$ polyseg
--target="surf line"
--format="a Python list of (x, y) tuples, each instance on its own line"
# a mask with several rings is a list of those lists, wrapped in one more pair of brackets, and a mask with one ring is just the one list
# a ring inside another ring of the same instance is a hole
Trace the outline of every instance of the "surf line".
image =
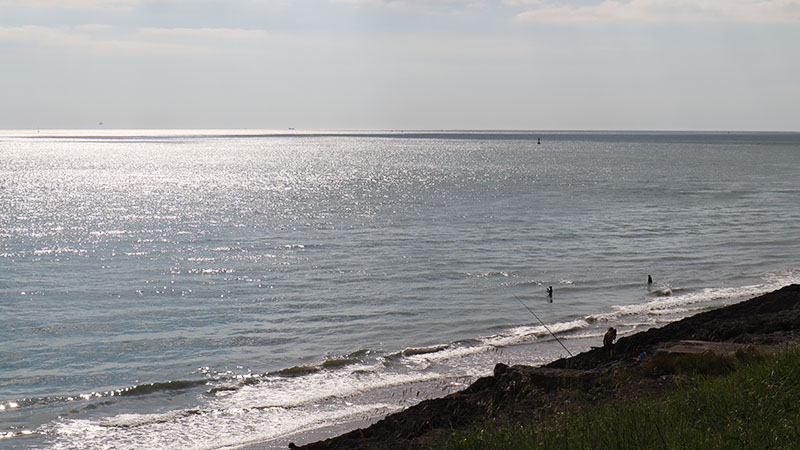
[(564, 349), (568, 353), (571, 358), (573, 355), (561, 341), (538, 316), (532, 309), (519, 298), (515, 297), (541, 324), (555, 339)]

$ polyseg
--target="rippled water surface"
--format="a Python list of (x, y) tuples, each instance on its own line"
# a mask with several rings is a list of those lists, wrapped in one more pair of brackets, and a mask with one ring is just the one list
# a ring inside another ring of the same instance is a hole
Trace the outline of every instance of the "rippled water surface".
[[(430, 396), (458, 389), (503, 358), (536, 363), (564, 355), (526, 305), (579, 352), (610, 323), (627, 333), (800, 281), (800, 134), (609, 133), (264, 133), (131, 131), (126, 132), (0, 133), (0, 421), (0, 446), (12, 448), (140, 448), (209, 447), (265, 439), (361, 417), (377, 417), (413, 401), (393, 395), (417, 385)], [(555, 301), (549, 302), (544, 288), (553, 285)], [(657, 282), (649, 291), (645, 283), (649, 273)]]

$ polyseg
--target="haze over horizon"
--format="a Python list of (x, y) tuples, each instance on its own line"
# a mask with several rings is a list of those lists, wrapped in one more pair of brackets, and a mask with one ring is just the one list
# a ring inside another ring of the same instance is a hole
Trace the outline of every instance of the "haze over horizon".
[(796, 55), (800, 34), (800, 0), (297, 0), (0, 0), (0, 50), (4, 56), (0, 97), (0, 129), (116, 128), (364, 129), (704, 130), (800, 131), (800, 60)]

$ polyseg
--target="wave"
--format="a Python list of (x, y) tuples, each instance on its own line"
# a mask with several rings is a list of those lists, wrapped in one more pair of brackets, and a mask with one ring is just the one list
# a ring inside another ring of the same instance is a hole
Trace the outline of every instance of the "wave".
[(347, 366), (359, 362), (359, 360), (355, 358), (343, 358), (337, 359), (329, 359), (321, 363), (320, 367), (324, 369), (333, 369)]
[[(341, 357), (336, 357), (327, 359), (318, 364), (308, 365), (298, 365), (262, 374), (249, 374), (232, 377), (237, 380), (235, 384), (222, 384), (215, 386), (208, 390), (209, 394), (215, 395), (226, 392), (234, 392), (244, 387), (257, 384), (268, 381), (275, 378), (291, 378), (307, 376), (313, 374), (324, 371), (331, 371), (340, 370), (349, 366), (358, 366), (358, 371), (362, 373), (369, 371), (369, 366), (364, 364), (366, 358), (374, 352), (368, 349), (361, 349)], [(231, 381), (228, 379), (218, 379), (217, 382), (225, 383)]]
[(190, 410), (172, 411), (167, 413), (155, 414), (122, 414), (109, 419), (103, 422), (99, 423), (99, 426), (109, 428), (132, 428), (151, 424), (168, 422), (178, 420), (185, 417), (202, 414), (204, 411), (196, 409), (188, 409)]
[(431, 371), (420, 371), (404, 372), (388, 370), (375, 370), (366, 372), (350, 369), (351, 370), (316, 372), (303, 377), (287, 378), (270, 377), (261, 379), (259, 383), (243, 387), (236, 391), (213, 398), (210, 404), (213, 409), (223, 409), (236, 406), (243, 409), (296, 408), (319, 404), (326, 401), (340, 400), (360, 396), (368, 396), (373, 391), (407, 386), (416, 383), (428, 383), (432, 382), (447, 383), (456, 379), (463, 379), (464, 375), (449, 375)]
[(616, 322), (627, 316), (680, 314), (700, 310), (723, 303), (727, 300), (739, 300), (764, 294), (778, 289), (784, 286), (800, 282), (800, 270), (791, 270), (781, 273), (772, 273), (762, 276), (763, 283), (734, 287), (724, 287), (706, 288), (695, 290), (665, 286), (659, 287), (650, 293), (658, 298), (647, 302), (629, 305), (616, 305), (612, 307), (614, 311), (589, 315), (585, 318), (588, 323), (601, 322)]
[(661, 287), (663, 288), (658, 288), (651, 290), (652, 294), (659, 296), (672, 296), (674, 291), (671, 288), (667, 287)]
[(617, 327), (637, 329), (671, 321), (691, 313), (718, 306), (728, 300), (736, 300), (763, 294), (800, 280), (800, 269), (782, 273), (768, 274), (763, 277), (764, 283), (735, 287), (720, 287), (695, 290), (668, 287), (673, 295), (650, 292), (648, 301), (634, 304), (613, 306), (611, 311), (593, 314), (577, 319), (540, 325), (524, 325), (511, 327), (499, 333), (445, 344), (407, 348), (387, 355), (371, 349), (361, 349), (346, 355), (332, 357), (315, 364), (299, 365), (265, 373), (238, 375), (226, 374), (208, 375), (202, 379), (175, 380), (140, 384), (104, 392), (94, 392), (72, 395), (16, 399), (0, 404), (0, 411), (111, 397), (143, 396), (161, 392), (171, 392), (207, 386), (206, 394), (212, 397), (231, 395), (250, 386), (273, 383), (280, 379), (315, 379), (335, 373), (360, 377), (377, 375), (382, 376), (403, 366), (413, 370), (425, 370), (432, 364), (446, 364), (457, 367), (461, 359), (507, 347), (555, 340), (554, 335), (561, 339), (593, 339), (601, 336), (606, 322)]
[(552, 335), (564, 335), (589, 326), (588, 322), (582, 319), (553, 323), (546, 326), (518, 326), (497, 334), (450, 344), (430, 347), (412, 348), (388, 356), (388, 360), (397, 360), (414, 366), (419, 369), (433, 363), (448, 363), (477, 354), (490, 352), (501, 348), (537, 342), (548, 342), (557, 339)]
[(408, 348), (396, 353), (390, 354), (384, 358), (391, 359), (396, 359), (402, 357), (409, 357), (418, 355), (422, 355), (440, 352), (448, 348), (450, 345), (437, 345), (439, 346), (426, 347), (412, 348)]
[(207, 380), (180, 380), (178, 381), (172, 381), (151, 383), (138, 385), (127, 388), (112, 391), (111, 395), (128, 396), (132, 396), (145, 395), (161, 391), (185, 390), (197, 386), (207, 384)]
[[(477, 352), (486, 352), (499, 347), (549, 338), (549, 333), (544, 326), (517, 326), (499, 334), (438, 346), (409, 348), (390, 354), (361, 350), (312, 365), (297, 366), (273, 373), (240, 376), (236, 385), (213, 387), (197, 407), (152, 414), (120, 414), (102, 419), (61, 419), (48, 431), (56, 441), (54, 448), (73, 448), (77, 443), (90, 442), (84, 448), (95, 448), (112, 443), (121, 448), (135, 447), (168, 448), (178, 445), (188, 448), (199, 448), (211, 442), (218, 446), (220, 433), (233, 439), (232, 444), (242, 444), (241, 437), (261, 441), (278, 438), (289, 434), (354, 420), (369, 422), (428, 398), (438, 397), (462, 389), (483, 373), (475, 373), (475, 366), (457, 364), (442, 369), (413, 366), (416, 361), (450, 362)], [(586, 321), (576, 320), (548, 325), (554, 333), (569, 333), (587, 326)], [(178, 384), (155, 383), (151, 386), (180, 387)], [(143, 386), (131, 391), (144, 393), (147, 389)], [(490, 366), (481, 364), (482, 368), (490, 370)]]
[(535, 326), (518, 326), (507, 331), (507, 332), (484, 338), (484, 343), (493, 347), (502, 347), (527, 343), (529, 342), (543, 340), (553, 340), (552, 334), (564, 334), (578, 330), (589, 326), (588, 321), (581, 319), (570, 321), (553, 323), (546, 326), (541, 325)]
[(301, 365), (299, 366), (295, 366), (280, 370), (272, 373), (275, 375), (287, 377), (293, 377), (306, 375), (310, 374), (315, 373), (321, 370), (321, 367), (317, 366), (305, 365)]
[(22, 430), (20, 431), (14, 431), (0, 432), (0, 440), (16, 438), (26, 437), (35, 435), (38, 432), (29, 430)]
[(291, 367), (268, 373), (267, 376), (271, 376), (275, 375), (285, 377), (293, 377), (306, 375), (316, 373), (322, 370), (334, 370), (364, 362), (365, 357), (372, 353), (370, 350), (363, 349), (351, 353), (342, 357), (336, 357), (327, 359), (318, 364), (310, 365), (300, 365)]
[(359, 418), (382, 416), (398, 408), (381, 402), (362, 405), (339, 404), (334, 407), (303, 411), (288, 409), (269, 409), (265, 410), (232, 408), (212, 410), (190, 410), (160, 414), (144, 415), (130, 414), (117, 416), (104, 421), (88, 420), (69, 420), (57, 423), (49, 432), (55, 438), (51, 449), (138, 448), (158, 449), (173, 448), (202, 449), (215, 448), (237, 448), (246, 443), (241, 440), (245, 436), (248, 442), (257, 443), (320, 427), (326, 424), (342, 423)]
[[(437, 383), (449, 386), (450, 390), (466, 385), (464, 377), (456, 377), (433, 373), (388, 373), (384, 374), (372, 373), (366, 377), (354, 371), (335, 371), (331, 372), (316, 372), (304, 378), (284, 379), (277, 378), (263, 379), (261, 383), (243, 388), (234, 394), (212, 399), (203, 407), (149, 414), (122, 414), (99, 420), (66, 420), (59, 424), (57, 432), (63, 435), (88, 432), (95, 427), (118, 430), (119, 433), (131, 428), (182, 427), (188, 422), (203, 422), (208, 425), (233, 422), (234, 426), (251, 425), (264, 416), (282, 417), (293, 416), (297, 420), (280, 423), (309, 425), (330, 422), (334, 419), (352, 416), (353, 414), (342, 415), (342, 410), (357, 413), (380, 410), (387, 412), (401, 408), (401, 404), (389, 404), (368, 399), (359, 403), (355, 400), (378, 390), (397, 390), (398, 394), (411, 400), (421, 394), (412, 395), (410, 386), (416, 383)], [(310, 415), (318, 415), (312, 420), (308, 420)]]
[(0, 404), (0, 412), (14, 410), (19, 410), (49, 405), (63, 404), (103, 398), (144, 396), (160, 392), (180, 391), (190, 389), (199, 386), (207, 385), (210, 381), (205, 380), (179, 380), (141, 384), (113, 390), (101, 392), (92, 392), (73, 395), (51, 396), (34, 397), (11, 400)]

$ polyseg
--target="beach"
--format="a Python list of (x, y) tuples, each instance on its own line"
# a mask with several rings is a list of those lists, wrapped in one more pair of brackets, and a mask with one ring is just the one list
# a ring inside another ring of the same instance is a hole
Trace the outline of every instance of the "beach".
[[(466, 389), (443, 398), (425, 401), (404, 411), (389, 416), (373, 425), (355, 430), (334, 438), (301, 446), (310, 450), (428, 448), (436, 442), (437, 432), (462, 428), (487, 420), (530, 422), (534, 418), (548, 415), (569, 395), (593, 396), (600, 401), (605, 397), (651, 396), (660, 394), (675, 386), (675, 381), (665, 377), (655, 378), (644, 383), (637, 379), (635, 385), (623, 385), (598, 390), (601, 379), (611, 374), (634, 370), (641, 363), (637, 359), (643, 352), (653, 357), (662, 349), (680, 341), (697, 341), (721, 343), (743, 350), (768, 348), (776, 352), (797, 347), (800, 334), (800, 285), (791, 285), (776, 291), (736, 304), (698, 314), (667, 325), (621, 338), (613, 345), (613, 351), (598, 348), (539, 367), (496, 365), (491, 376), (481, 378)], [(314, 435), (296, 437), (311, 440)]]

